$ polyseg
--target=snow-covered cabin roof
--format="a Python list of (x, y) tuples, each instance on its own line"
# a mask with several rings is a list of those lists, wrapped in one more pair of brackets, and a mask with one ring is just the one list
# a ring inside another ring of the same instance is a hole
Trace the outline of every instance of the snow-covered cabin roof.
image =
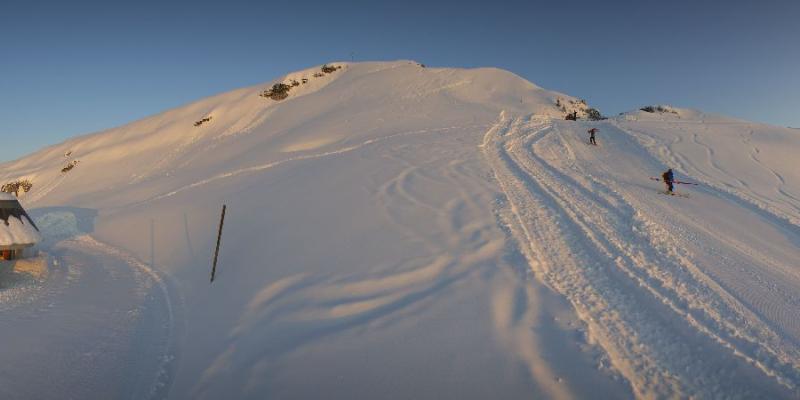
[(0, 249), (6, 248), (31, 246), (39, 242), (41, 238), (37, 227), (14, 196), (8, 193), (0, 192)]

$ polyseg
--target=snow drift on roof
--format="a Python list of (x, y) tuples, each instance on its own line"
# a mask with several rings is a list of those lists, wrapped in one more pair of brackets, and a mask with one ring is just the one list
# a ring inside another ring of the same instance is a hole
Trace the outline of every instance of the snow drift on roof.
[(36, 244), (41, 238), (35, 225), (32, 220), (23, 209), (15, 197), (7, 193), (0, 193), (0, 246), (25, 245)]

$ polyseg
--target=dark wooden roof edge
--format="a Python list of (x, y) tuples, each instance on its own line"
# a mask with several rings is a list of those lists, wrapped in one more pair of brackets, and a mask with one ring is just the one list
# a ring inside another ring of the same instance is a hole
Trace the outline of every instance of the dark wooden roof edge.
[(9, 226), (8, 218), (13, 216), (20, 220), (24, 224), (25, 222), (23, 218), (27, 219), (30, 224), (38, 231), (40, 230), (38, 228), (30, 217), (17, 200), (0, 200), (0, 218), (4, 221), (6, 226)]

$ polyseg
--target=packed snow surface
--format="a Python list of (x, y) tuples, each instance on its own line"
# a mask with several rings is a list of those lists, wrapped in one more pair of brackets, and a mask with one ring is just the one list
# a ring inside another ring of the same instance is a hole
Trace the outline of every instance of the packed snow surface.
[[(411, 61), (346, 64), (325, 75), (316, 67), (268, 83), (215, 96), (125, 126), (77, 138), (0, 166), (0, 180), (29, 179), (35, 184), (20, 200), (43, 228), (52, 273), (38, 281), (10, 268), (0, 289), (4, 342), (19, 344), (4, 351), (0, 385), (4, 397), (82, 396), (94, 392), (108, 397), (231, 398), (798, 398), (800, 391), (800, 174), (795, 157), (800, 151), (799, 131), (675, 108), (668, 112), (632, 112), (601, 122), (567, 121), (557, 104), (579, 104), (579, 99), (543, 89), (501, 69), (425, 68)], [(216, 281), (208, 284), (221, 205), (228, 205)], [(678, 185), (678, 196), (667, 196), (655, 178), (669, 167), (696, 186)], [(281, 102), (258, 95), (276, 83), (304, 80)], [(598, 127), (598, 146), (588, 145), (588, 128)], [(33, 385), (34, 376), (53, 377)]]

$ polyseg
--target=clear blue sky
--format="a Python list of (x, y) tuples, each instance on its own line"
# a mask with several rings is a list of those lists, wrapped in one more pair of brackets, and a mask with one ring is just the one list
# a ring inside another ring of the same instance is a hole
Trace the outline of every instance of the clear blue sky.
[(674, 104), (785, 126), (800, 126), (800, 0), (728, 1), (551, 1), (370, 1), (356, 2), (340, 0), (284, 2), (188, 1), (67, 1), (5, 0), (0, 10), (0, 139), (11, 146), (0, 146), (0, 160), (10, 160), (69, 137), (117, 126), (209, 95), (267, 81), (291, 71), (334, 60), (379, 60), (412, 59), (429, 65), (462, 67), (495, 66), (512, 71), (543, 87), (585, 98), (607, 115), (654, 103)]

